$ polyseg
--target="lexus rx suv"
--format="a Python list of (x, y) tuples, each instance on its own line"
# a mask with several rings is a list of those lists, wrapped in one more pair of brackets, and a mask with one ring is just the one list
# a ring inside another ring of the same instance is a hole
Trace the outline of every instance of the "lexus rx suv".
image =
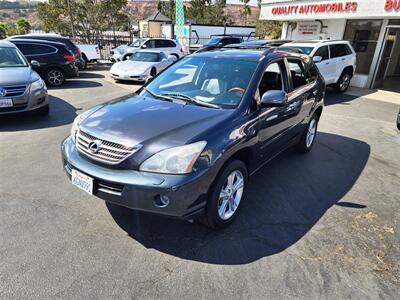
[[(0, 41), (0, 115), (5, 115), (23, 112), (33, 111), (37, 113), (45, 115), (49, 113), (49, 108), (48, 95), (46, 85), (40, 77), (32, 68), (23, 55), (14, 44), (6, 41)], [(33, 64), (38, 63), (33, 61)]]
[(305, 54), (310, 55), (313, 59), (325, 80), (326, 84), (334, 87), (337, 92), (344, 92), (349, 88), (351, 80), (356, 70), (356, 54), (352, 46), (348, 41), (336, 40), (310, 40), (308, 41), (297, 41), (285, 44), (281, 47), (297, 48)]
[(222, 228), (230, 224), (238, 214), (240, 206), (245, 205), (249, 176), (285, 149), (294, 146), (300, 153), (308, 153), (312, 148), (316, 137), (318, 122), (322, 113), (325, 90), (324, 80), (309, 56), (276, 51), (276, 47), (264, 50), (226, 49), (198, 53), (185, 57), (150, 80), (135, 94), (97, 106), (79, 115), (73, 123), (70, 135), (62, 143), (61, 149), (63, 166), (73, 185), (106, 201), (132, 209), (185, 219), (198, 219), (212, 228)]

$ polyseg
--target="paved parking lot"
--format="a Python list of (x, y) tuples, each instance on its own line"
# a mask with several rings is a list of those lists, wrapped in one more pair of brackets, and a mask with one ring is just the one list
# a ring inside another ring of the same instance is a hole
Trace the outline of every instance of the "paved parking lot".
[(400, 293), (400, 239), (399, 228), (400, 190), (400, 135), (395, 126), (395, 119), (399, 104), (369, 97), (358, 97), (354, 94), (340, 95), (329, 92), (315, 147), (309, 155), (302, 156), (288, 150), (251, 178), (248, 198), (236, 222), (224, 231), (214, 232), (196, 224), (140, 214), (107, 204), (72, 187), (62, 169), (59, 150), (62, 139), (69, 134), (71, 122), (80, 110), (85, 110), (96, 104), (132, 93), (138, 86), (122, 84), (115, 85), (104, 70), (87, 71), (78, 79), (69, 81), (64, 88), (50, 90), (51, 114), (46, 118), (28, 116), (0, 119), (0, 299), (40, 298), (82, 298), (206, 298), (331, 298), (394, 299)]

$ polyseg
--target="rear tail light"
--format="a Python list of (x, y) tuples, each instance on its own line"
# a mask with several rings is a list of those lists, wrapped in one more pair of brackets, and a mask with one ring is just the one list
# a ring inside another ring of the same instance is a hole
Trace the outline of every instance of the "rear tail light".
[(64, 55), (64, 59), (67, 61), (75, 61), (75, 56), (73, 55)]
[(81, 54), (81, 52), (79, 48), (75, 50), (75, 54), (77, 55)]

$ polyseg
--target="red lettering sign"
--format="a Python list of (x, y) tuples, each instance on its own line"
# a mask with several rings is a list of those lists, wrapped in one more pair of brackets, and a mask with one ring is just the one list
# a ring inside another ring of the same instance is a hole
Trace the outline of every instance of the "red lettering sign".
[[(352, 1), (354, 2), (340, 2), (317, 4), (291, 5), (280, 6), (272, 8), (272, 15), (288, 15), (293, 14), (328, 13), (356, 12), (358, 7), (358, 2)], [(387, 2), (396, 3), (400, 6), (400, 0), (387, 0)]]
[(384, 7), (386, 11), (400, 11), (400, 0), (386, 0), (385, 5)]

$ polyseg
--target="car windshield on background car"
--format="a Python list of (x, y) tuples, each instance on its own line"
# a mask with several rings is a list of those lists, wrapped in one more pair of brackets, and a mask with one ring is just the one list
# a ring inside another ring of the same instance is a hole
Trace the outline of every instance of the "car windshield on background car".
[(150, 62), (157, 62), (161, 61), (160, 56), (158, 53), (146, 52), (137, 52), (129, 58), (133, 61)]
[(23, 56), (19, 53), (17, 49), (9, 47), (0, 47), (0, 68), (19, 67), (27, 67), (28, 65), (26, 61)]
[(217, 45), (221, 40), (221, 38), (219, 37), (215, 37), (217, 38), (212, 38), (208, 41), (207, 41), (206, 45)]
[(184, 101), (194, 104), (217, 108), (234, 109), (239, 105), (252, 77), (257, 65), (257, 61), (230, 59), (222, 59), (211, 57), (188, 57), (175, 64), (154, 79), (150, 84), (146, 86), (142, 93), (148, 92), (151, 96)]
[(136, 39), (136, 40), (132, 42), (129, 46), (132, 47), (136, 48), (141, 46), (141, 44), (146, 40), (144, 39)]

